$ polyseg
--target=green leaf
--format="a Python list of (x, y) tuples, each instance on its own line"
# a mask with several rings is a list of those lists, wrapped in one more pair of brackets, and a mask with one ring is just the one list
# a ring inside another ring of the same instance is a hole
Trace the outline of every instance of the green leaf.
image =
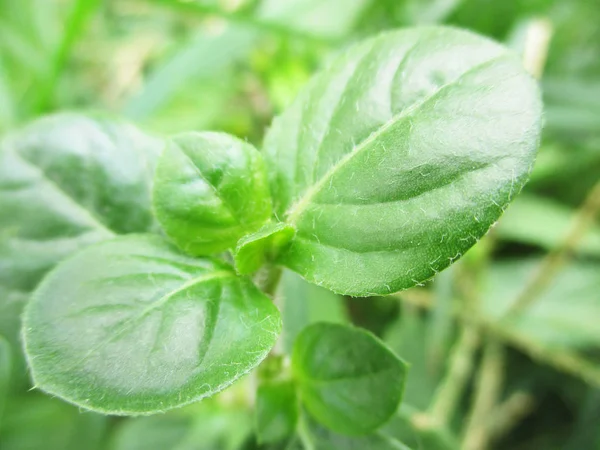
[(224, 133), (205, 132), (181, 134), (170, 139), (157, 167), (154, 188), (154, 206), (158, 220), (169, 237), (183, 250), (193, 255), (203, 255), (217, 253), (233, 247), (242, 236), (257, 230), (271, 218), (271, 204), (264, 165), (261, 156), (255, 148), (247, 143)]
[(117, 238), (86, 249), (60, 264), (38, 287), (24, 313), (24, 343), (35, 386), (85, 408), (113, 414), (137, 414), (158, 412), (200, 400), (225, 388), (257, 365), (265, 357), (276, 341), (280, 328), (279, 313), (271, 301), (246, 279), (237, 277), (232, 268), (225, 263), (210, 259), (194, 259), (181, 254), (159, 237), (151, 235), (137, 235)]
[(113, 237), (115, 233), (145, 232), (155, 227), (151, 212), (150, 189), (155, 160), (162, 146), (161, 141), (146, 136), (130, 125), (118, 121), (73, 114), (60, 114), (42, 119), (5, 139), (0, 150), (0, 274), (0, 285), (10, 290), (29, 291), (35, 287), (44, 274), (58, 262), (76, 250), (92, 243)]
[(405, 363), (372, 334), (360, 329), (336, 324), (321, 323), (308, 326), (298, 337), (294, 347), (292, 359), (292, 369), (298, 385), (300, 397), (306, 408), (317, 420), (335, 432), (350, 435), (366, 434), (376, 429), (392, 416), (401, 401), (407, 369)]
[(38, 393), (30, 392), (24, 395), (12, 398), (8, 405), (4, 422), (2, 426), (0, 441), (0, 449), (5, 450), (99, 450), (108, 422), (107, 418), (95, 413), (81, 412), (76, 408), (63, 402)]
[(364, 436), (346, 436), (335, 433), (320, 425), (306, 415), (303, 415), (299, 432), (305, 448), (316, 450), (411, 450), (409, 448), (396, 439), (384, 433), (377, 431), (371, 434)]
[(12, 367), (11, 361), (12, 359), (12, 352), (9, 344), (0, 334), (0, 425), (1, 425), (6, 401), (10, 388), (10, 382)]
[(311, 282), (344, 294), (360, 296), (391, 293), (421, 283), (456, 260), (485, 233), (524, 184), (534, 159), (540, 134), (541, 101), (536, 83), (523, 69), (518, 57), (494, 42), (468, 32), (441, 26), (389, 32), (351, 47), (315, 78), (286, 112), (275, 121), (265, 140), (265, 156), (269, 166), (271, 190), (277, 217), (295, 227), (298, 233), (287, 250), (279, 260)]
[(274, 443), (280, 442), (292, 436), (295, 430), (298, 419), (298, 405), (296, 395), (296, 388), (293, 382), (287, 381), (267, 381), (262, 383), (257, 390), (256, 409), (256, 426), (258, 441), (263, 444)]
[(235, 265), (238, 273), (245, 274), (251, 273), (256, 271), (268, 261), (274, 260), (276, 256), (291, 240), (295, 234), (295, 230), (287, 224), (277, 223), (268, 223), (256, 232), (245, 236), (239, 240), (234, 253)]
[(186, 408), (161, 415), (128, 419), (119, 425), (114, 435), (109, 450), (239, 450), (252, 431), (251, 415), (244, 410), (230, 410), (209, 402), (203, 402), (190, 408)]
[(285, 270), (282, 276), (277, 296), (282, 298), (283, 306), (282, 316), (283, 320), (283, 346), (287, 354), (291, 353), (295, 341), (299, 333), (310, 324), (318, 322), (329, 322), (346, 324), (350, 322), (344, 303), (344, 298), (330, 291), (307, 282), (294, 272)]

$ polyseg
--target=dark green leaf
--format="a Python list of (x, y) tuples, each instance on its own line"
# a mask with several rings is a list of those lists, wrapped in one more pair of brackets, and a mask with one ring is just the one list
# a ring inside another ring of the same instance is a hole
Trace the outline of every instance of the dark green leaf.
[(143, 232), (153, 228), (150, 197), (150, 188), (154, 162), (162, 146), (162, 142), (146, 136), (130, 125), (105, 119), (72, 114), (61, 114), (42, 119), (6, 139), (0, 152), (0, 267), (0, 284), (10, 290), (29, 291), (35, 287), (43, 275), (59, 261), (79, 248), (111, 237), (116, 233)]
[(258, 441), (265, 444), (281, 442), (287, 438), (291, 437), (295, 430), (298, 417), (298, 405), (296, 395), (296, 388), (293, 382), (289, 381), (266, 381), (261, 384), (257, 390), (256, 409), (256, 425)]
[(263, 161), (257, 150), (249, 144), (224, 133), (206, 132), (181, 134), (170, 139), (157, 167), (154, 189), (154, 205), (157, 217), (168, 236), (181, 248), (189, 254), (202, 255), (217, 253), (234, 247), (241, 237), (258, 229), (269, 220), (271, 213), (271, 204)]
[(540, 132), (541, 101), (535, 81), (525, 72), (517, 56), (492, 41), (464, 31), (449, 28), (435, 27), (390, 32), (363, 42), (345, 52), (311, 82), (295, 102), (273, 125), (266, 139), (265, 148), (276, 215), (298, 230), (288, 250), (281, 255), (281, 262), (310, 281), (341, 293), (360, 296), (390, 293), (423, 282), (461, 256), (489, 229), (525, 182), (535, 156)]
[(271, 301), (247, 280), (237, 277), (230, 266), (212, 259), (195, 259), (182, 255), (156, 235), (120, 237), (86, 249), (62, 263), (42, 282), (34, 294), (24, 314), (24, 338), (26, 351), (35, 384), (44, 390), (85, 408), (113, 414), (130, 414), (158, 412), (193, 402), (222, 390), (258, 364), (273, 346), (280, 330), (279, 313)]
[(409, 448), (396, 439), (378, 431), (365, 436), (346, 436), (337, 434), (318, 424), (305, 414), (301, 423), (300, 434), (305, 448), (313, 450), (410, 450)]
[(280, 251), (290, 242), (294, 235), (295, 230), (288, 225), (280, 223), (269, 223), (256, 232), (242, 237), (238, 243), (234, 255), (235, 263), (238, 273), (246, 274), (251, 273), (259, 269), (266, 261), (273, 260)]
[(351, 435), (366, 434), (373, 431), (391, 417), (401, 401), (407, 369), (405, 363), (372, 334), (360, 329), (336, 324), (320, 323), (311, 325), (301, 332), (296, 341), (293, 352), (292, 363), (293, 372), (298, 385), (300, 397), (307, 410), (320, 422), (336, 432)]
[(310, 324), (318, 322), (349, 323), (349, 318), (344, 303), (344, 298), (330, 291), (307, 282), (294, 272), (285, 270), (282, 276), (277, 295), (282, 297), (283, 307), (283, 334), (284, 348), (287, 353), (291, 353), (296, 338), (303, 329)]

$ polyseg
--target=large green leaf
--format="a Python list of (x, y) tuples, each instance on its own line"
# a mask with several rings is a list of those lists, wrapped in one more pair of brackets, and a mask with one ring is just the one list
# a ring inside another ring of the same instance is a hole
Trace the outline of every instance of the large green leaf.
[(217, 253), (233, 247), (242, 236), (256, 230), (268, 221), (271, 215), (271, 203), (264, 165), (261, 155), (252, 145), (223, 133), (205, 132), (182, 134), (171, 138), (157, 166), (154, 188), (154, 205), (157, 217), (167, 234), (181, 248), (188, 253), (198, 255)]
[(287, 111), (275, 121), (266, 138), (265, 148), (276, 215), (298, 229), (290, 248), (281, 255), (281, 262), (312, 282), (344, 294), (359, 295), (385, 294), (415, 285), (448, 266), (476, 242), (498, 218), (512, 197), (521, 190), (534, 159), (540, 132), (541, 101), (536, 83), (523, 69), (516, 55), (494, 42), (467, 32), (449, 28), (431, 27), (386, 33), (351, 47), (314, 79)]
[(215, 260), (190, 258), (179, 253), (156, 235), (134, 235), (114, 239), (86, 249), (60, 264), (39, 286), (25, 311), (23, 330), (26, 351), (35, 385), (46, 391), (86, 408), (114, 414), (129, 414), (158, 412), (193, 402), (222, 390), (258, 364), (273, 346), (280, 330), (279, 313), (271, 301), (247, 280), (238, 277), (230, 266)]
[(294, 347), (292, 359), (292, 369), (298, 385), (300, 397), (307, 410), (320, 422), (335, 432), (350, 435), (368, 434), (388, 420), (397, 409), (403, 394), (407, 365), (372, 334), (364, 330), (342, 325), (327, 323), (318, 323), (309, 326), (299, 334)]
[(150, 230), (153, 226), (150, 197), (150, 191), (154, 162), (162, 146), (161, 141), (148, 137), (126, 123), (74, 114), (61, 114), (41, 119), (5, 140), (0, 151), (0, 260), (0, 284), (10, 290), (29, 291), (35, 287), (43, 275), (59, 261), (77, 249), (94, 242), (110, 238), (116, 233), (140, 232)]

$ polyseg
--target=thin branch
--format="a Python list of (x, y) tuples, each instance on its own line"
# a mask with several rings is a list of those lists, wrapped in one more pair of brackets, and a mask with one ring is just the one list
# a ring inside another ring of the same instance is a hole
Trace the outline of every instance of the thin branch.
[(548, 253), (539, 265), (535, 274), (519, 295), (503, 318), (505, 320), (510, 320), (527, 308), (531, 306), (547, 288), (567, 261), (579, 242), (585, 235), (589, 227), (592, 225), (596, 215), (600, 212), (600, 181), (598, 181), (589, 193), (575, 217), (573, 223), (564, 240), (556, 249)]

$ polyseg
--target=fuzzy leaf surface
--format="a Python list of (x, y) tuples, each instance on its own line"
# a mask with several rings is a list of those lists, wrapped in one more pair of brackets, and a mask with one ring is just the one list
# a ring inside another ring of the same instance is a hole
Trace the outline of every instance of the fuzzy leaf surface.
[(44, 279), (34, 294), (24, 314), (24, 342), (34, 383), (45, 391), (85, 408), (112, 414), (149, 414), (188, 404), (222, 390), (262, 361), (274, 344), (280, 329), (280, 316), (274, 304), (248, 280), (238, 277), (230, 266), (220, 261), (186, 257), (160, 237), (152, 235), (132, 235), (114, 239), (85, 249), (62, 263)]
[(157, 217), (168, 236), (185, 252), (194, 255), (209, 255), (233, 248), (241, 237), (258, 229), (269, 220), (271, 213), (271, 202), (264, 163), (260, 154), (252, 145), (224, 133), (204, 132), (181, 134), (170, 139), (164, 152), (159, 160), (154, 185), (154, 205)]
[(280, 261), (312, 282), (343, 294), (362, 296), (391, 293), (421, 283), (459, 258), (488, 230), (525, 183), (537, 151), (541, 125), (541, 101), (537, 84), (524, 70), (518, 56), (493, 41), (465, 31), (443, 27), (427, 27), (386, 33), (352, 46), (315, 77), (283, 115), (276, 119), (266, 138), (265, 149), (276, 216), (296, 228), (297, 233), (288, 250), (281, 255)]

